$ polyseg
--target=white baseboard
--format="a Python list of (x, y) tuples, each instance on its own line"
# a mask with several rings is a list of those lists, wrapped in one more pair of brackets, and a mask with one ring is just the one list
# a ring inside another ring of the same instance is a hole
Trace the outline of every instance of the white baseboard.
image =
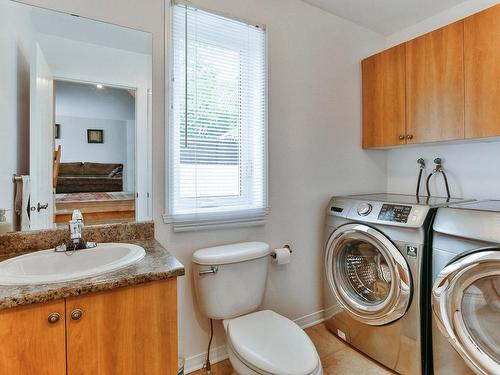
[(320, 311), (315, 312), (299, 318), (295, 319), (294, 322), (296, 323), (303, 329), (322, 323), (324, 320), (324, 310), (320, 310)]
[[(296, 319), (293, 321), (296, 323), (303, 329), (313, 326), (320, 323), (324, 321), (324, 309), (319, 311)], [(206, 352), (198, 354), (185, 359), (185, 374), (191, 373), (202, 368), (206, 360)], [(226, 344), (210, 350), (210, 359), (212, 364), (222, 361), (228, 358)]]

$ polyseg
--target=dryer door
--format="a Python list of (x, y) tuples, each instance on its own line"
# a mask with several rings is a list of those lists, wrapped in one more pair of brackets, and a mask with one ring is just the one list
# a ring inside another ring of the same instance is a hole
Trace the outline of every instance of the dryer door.
[(487, 248), (477, 251), (453, 261), (441, 271), (435, 282), (432, 293), (433, 311), (440, 330), (473, 371), (479, 374), (500, 374), (500, 249)]
[(356, 319), (366, 324), (373, 325), (383, 325), (399, 319), (407, 311), (411, 297), (411, 278), (406, 261), (398, 249), (385, 235), (373, 228), (360, 224), (345, 224), (332, 233), (327, 244), (325, 261), (327, 281), (331, 290), (342, 307), (346, 310)]

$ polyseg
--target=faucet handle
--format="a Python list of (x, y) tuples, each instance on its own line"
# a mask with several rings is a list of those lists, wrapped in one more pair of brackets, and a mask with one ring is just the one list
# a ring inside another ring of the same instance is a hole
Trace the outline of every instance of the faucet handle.
[(72, 213), (72, 221), (82, 221), (83, 223), (83, 216), (80, 210), (78, 209), (74, 209)]

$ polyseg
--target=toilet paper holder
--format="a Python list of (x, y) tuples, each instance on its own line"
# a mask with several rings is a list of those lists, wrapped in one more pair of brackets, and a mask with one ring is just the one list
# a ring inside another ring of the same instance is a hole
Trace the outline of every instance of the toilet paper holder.
[[(283, 246), (283, 248), (285, 248), (289, 249), (290, 253), (294, 253), (293, 252), (290, 246), (286, 244), (286, 245)], [(271, 252), (270, 256), (274, 259), (276, 259), (276, 253), (272, 252)]]

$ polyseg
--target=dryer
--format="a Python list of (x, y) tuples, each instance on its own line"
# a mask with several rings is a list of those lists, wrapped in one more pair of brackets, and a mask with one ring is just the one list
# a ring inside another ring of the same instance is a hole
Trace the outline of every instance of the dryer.
[(434, 285), (432, 291), (433, 324), (432, 335), (433, 359), (434, 375), (455, 375), (476, 374), (487, 375), (500, 374), (500, 201), (481, 201), (438, 210), (434, 224), (433, 253), (433, 275)]
[(331, 198), (328, 208), (326, 222), (327, 240), (325, 251), (325, 323), (330, 331), (376, 361), (401, 374), (421, 374), (425, 369), (425, 344), (426, 319), (430, 321), (430, 276), (424, 271), (430, 268), (430, 262), (425, 255), (429, 245), (428, 241), (433, 217), (438, 207), (463, 201), (458, 199), (420, 197), (395, 194), (372, 194)]

